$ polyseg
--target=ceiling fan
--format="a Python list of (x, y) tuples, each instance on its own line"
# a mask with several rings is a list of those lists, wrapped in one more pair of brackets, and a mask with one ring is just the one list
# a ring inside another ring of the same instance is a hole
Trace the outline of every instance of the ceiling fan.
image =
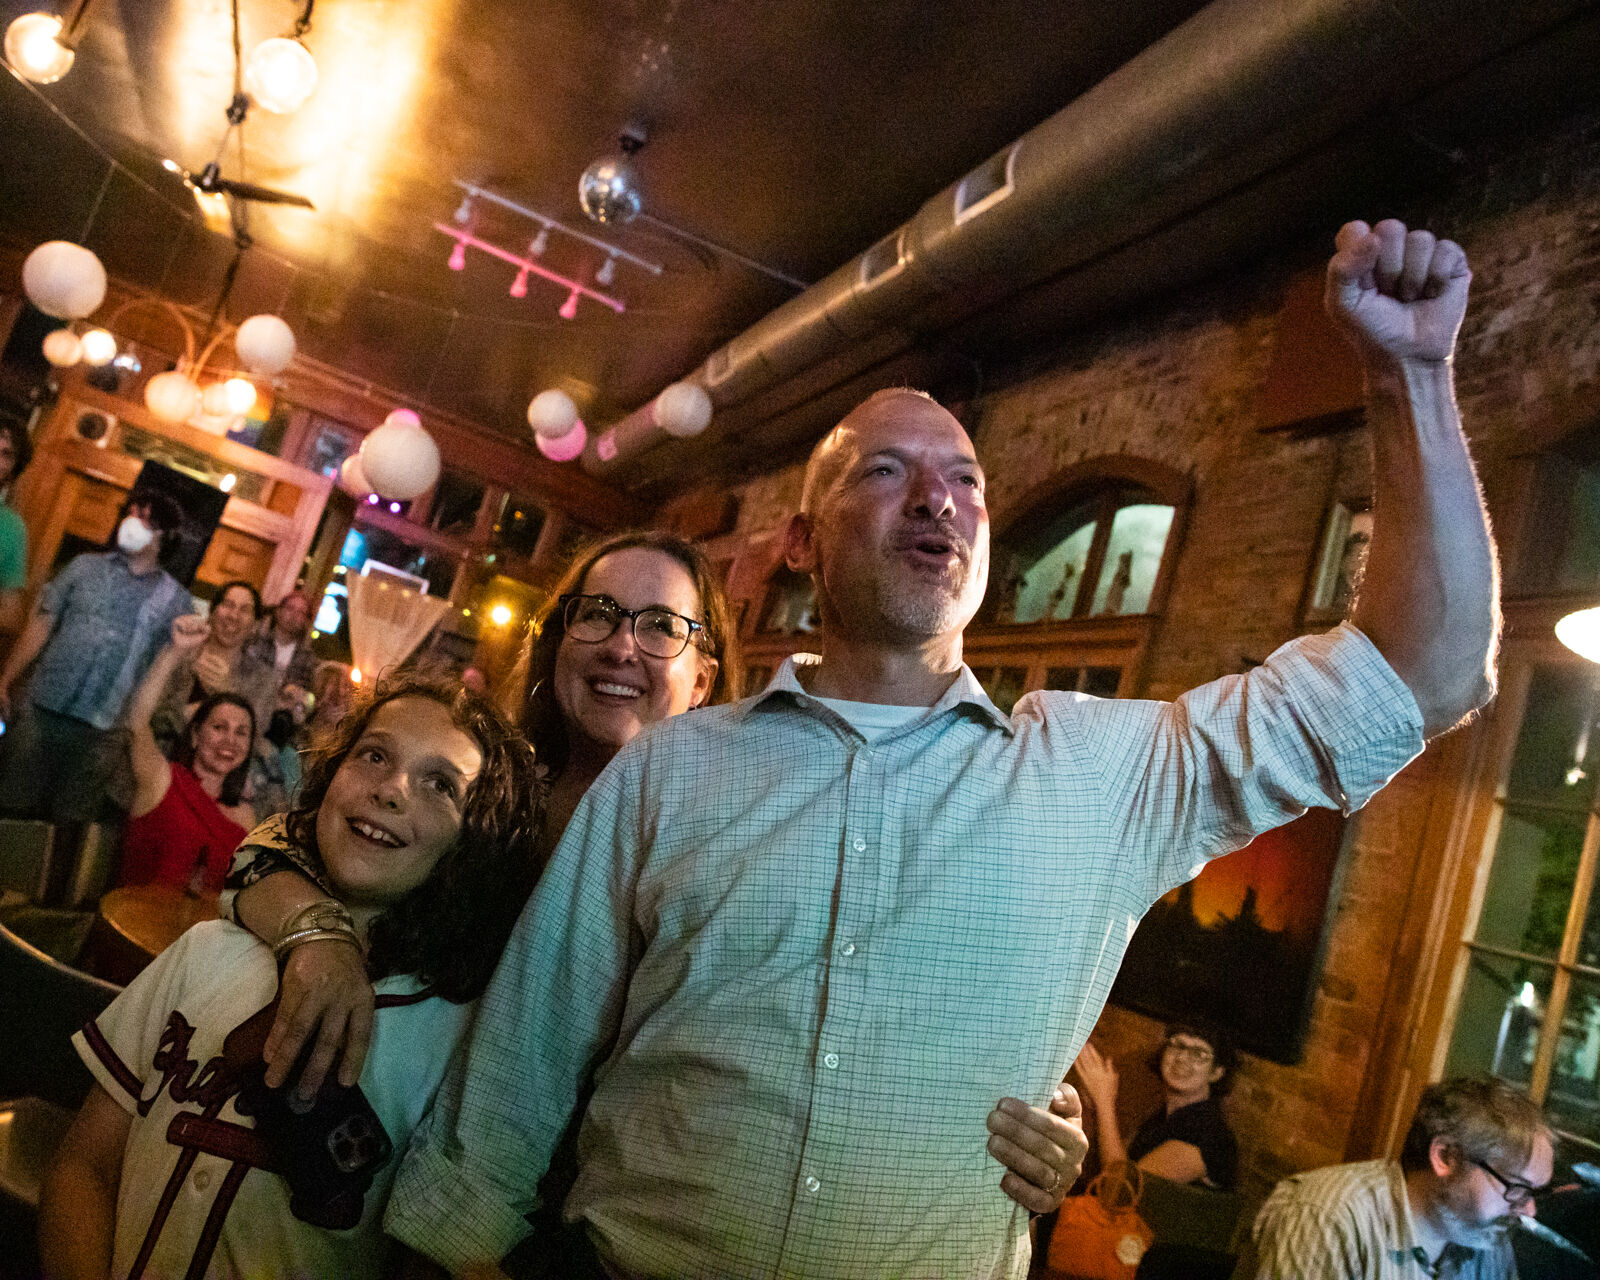
[(221, 176), (221, 159), (231, 138), (244, 122), (249, 108), (249, 99), (241, 92), (236, 92), (227, 109), (228, 128), (219, 145), (216, 157), (196, 173), (186, 170), (171, 158), (163, 158), (163, 168), (179, 175), (187, 186), (198, 195), (219, 195), (253, 202), (314, 209), (313, 203), (304, 196)]
[[(237, 136), (240, 140), (240, 157), (242, 161), (242, 127), (251, 106), (250, 98), (245, 94), (238, 0), (232, 0), (231, 8), (234, 73), (233, 94), (225, 113), (228, 127), (219, 143), (215, 158), (196, 173), (186, 170), (170, 157), (162, 160), (163, 167), (180, 176), (196, 197), (220, 196), (243, 201), (313, 209), (313, 203), (304, 196), (221, 176), (221, 162), (229, 142)], [(230, 199), (229, 212), (237, 237), (245, 234), (240, 210), (235, 210)], [(295, 28), (296, 37), (309, 25), (311, 5), (308, 1), (305, 14)]]

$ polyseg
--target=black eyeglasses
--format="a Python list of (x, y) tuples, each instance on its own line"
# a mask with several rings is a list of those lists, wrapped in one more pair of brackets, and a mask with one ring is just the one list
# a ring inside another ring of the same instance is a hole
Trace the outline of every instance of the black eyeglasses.
[(1533, 1200), (1536, 1195), (1546, 1190), (1549, 1184), (1538, 1187), (1516, 1180), (1507, 1178), (1487, 1163), (1476, 1158), (1468, 1157), (1470, 1162), (1493, 1178), (1501, 1185), (1503, 1197), (1513, 1210)]
[(660, 607), (632, 610), (624, 609), (608, 596), (600, 595), (568, 594), (560, 597), (563, 613), (564, 634), (582, 643), (601, 643), (611, 636), (624, 619), (630, 620), (633, 639), (642, 652), (663, 659), (674, 659), (682, 653), (696, 633), (705, 630), (702, 623)]

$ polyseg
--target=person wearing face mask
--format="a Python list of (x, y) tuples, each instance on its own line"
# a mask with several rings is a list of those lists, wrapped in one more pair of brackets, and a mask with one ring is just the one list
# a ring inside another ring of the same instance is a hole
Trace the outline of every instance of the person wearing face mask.
[[(57, 824), (84, 823), (98, 816), (122, 742), (116, 727), (130, 696), (168, 638), (173, 619), (193, 611), (190, 595), (160, 564), (162, 549), (183, 524), (183, 510), (172, 497), (154, 490), (134, 490), (116, 527), (113, 549), (78, 555), (44, 587), (32, 616), (0, 672), (0, 715), (9, 723), (0, 775), (0, 812), (48, 818)], [(18, 696), (20, 678), (32, 667), (25, 694)]]
[(190, 717), (169, 758), (163, 754), (150, 727), (156, 702), (174, 671), (189, 663), (207, 640), (207, 623), (189, 614), (172, 622), (171, 643), (158, 655), (129, 704), (129, 754), (136, 787), (123, 837), (118, 883), (126, 885), (156, 882), (219, 893), (233, 853), (255, 820), (253, 809), (242, 801), (255, 733), (255, 712), (248, 702), (234, 693), (216, 692), (202, 701)]
[(1280, 1181), (1257, 1217), (1233, 1280), (1275, 1280), (1285, 1276), (1312, 1280), (1413, 1280), (1444, 1276), (1467, 1280), (1516, 1280), (1518, 1271), (1507, 1233), (1519, 1217), (1535, 1217), (1534, 1196), (1550, 1182), (1553, 1168), (1553, 1138), (1535, 1103), (1504, 1081), (1489, 1078), (1458, 1078), (1425, 1088), (1398, 1160), (1374, 1160), (1313, 1170)]

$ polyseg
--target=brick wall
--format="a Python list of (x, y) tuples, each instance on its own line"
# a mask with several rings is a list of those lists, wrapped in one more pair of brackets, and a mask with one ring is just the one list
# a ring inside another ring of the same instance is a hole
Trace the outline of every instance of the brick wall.
[[(1194, 504), (1166, 613), (1154, 637), (1144, 694), (1165, 698), (1261, 658), (1298, 631), (1301, 602), (1329, 500), (1366, 494), (1370, 481), (1364, 430), (1303, 440), (1257, 431), (1257, 398), (1277, 341), (1280, 304), (1290, 279), (1324, 257), (1333, 228), (1253, 270), (1062, 341), (1028, 368), (986, 370), (988, 391), (964, 412), (989, 475), (992, 508), (1002, 515), (1021, 492), (1059, 468), (1099, 454), (1128, 451), (1194, 475)], [(1464, 164), (1448, 188), (1397, 198), (1390, 212), (1462, 241), (1475, 269), (1473, 301), (1457, 357), (1460, 400), (1498, 526), (1514, 528), (1509, 502), (1516, 459), (1600, 416), (1600, 116), (1571, 119), (1545, 137), (1486, 150)], [(1228, 1109), (1241, 1139), (1246, 1194), (1257, 1198), (1284, 1172), (1344, 1159), (1361, 1082), (1365, 1076), (1429, 802), (1439, 779), (1430, 751), (1359, 816), (1331, 910), (1328, 946), (1301, 1062), (1289, 1067), (1247, 1057)], [(719, 558), (764, 546), (797, 501), (801, 467), (794, 465), (740, 485), (738, 526), (715, 544)], [(1156, 1097), (1153, 1078), (1141, 1064), (1161, 1029), (1140, 1015), (1109, 1007), (1096, 1035), (1121, 1064), (1130, 1124)]]

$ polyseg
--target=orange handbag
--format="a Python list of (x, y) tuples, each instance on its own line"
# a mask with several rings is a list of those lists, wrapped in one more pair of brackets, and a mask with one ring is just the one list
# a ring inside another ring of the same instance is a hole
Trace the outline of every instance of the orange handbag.
[(1047, 1250), (1047, 1266), (1052, 1273), (1078, 1280), (1132, 1280), (1144, 1254), (1153, 1240), (1153, 1232), (1136, 1211), (1143, 1189), (1143, 1173), (1129, 1161), (1111, 1165), (1093, 1179), (1084, 1194), (1064, 1199)]

